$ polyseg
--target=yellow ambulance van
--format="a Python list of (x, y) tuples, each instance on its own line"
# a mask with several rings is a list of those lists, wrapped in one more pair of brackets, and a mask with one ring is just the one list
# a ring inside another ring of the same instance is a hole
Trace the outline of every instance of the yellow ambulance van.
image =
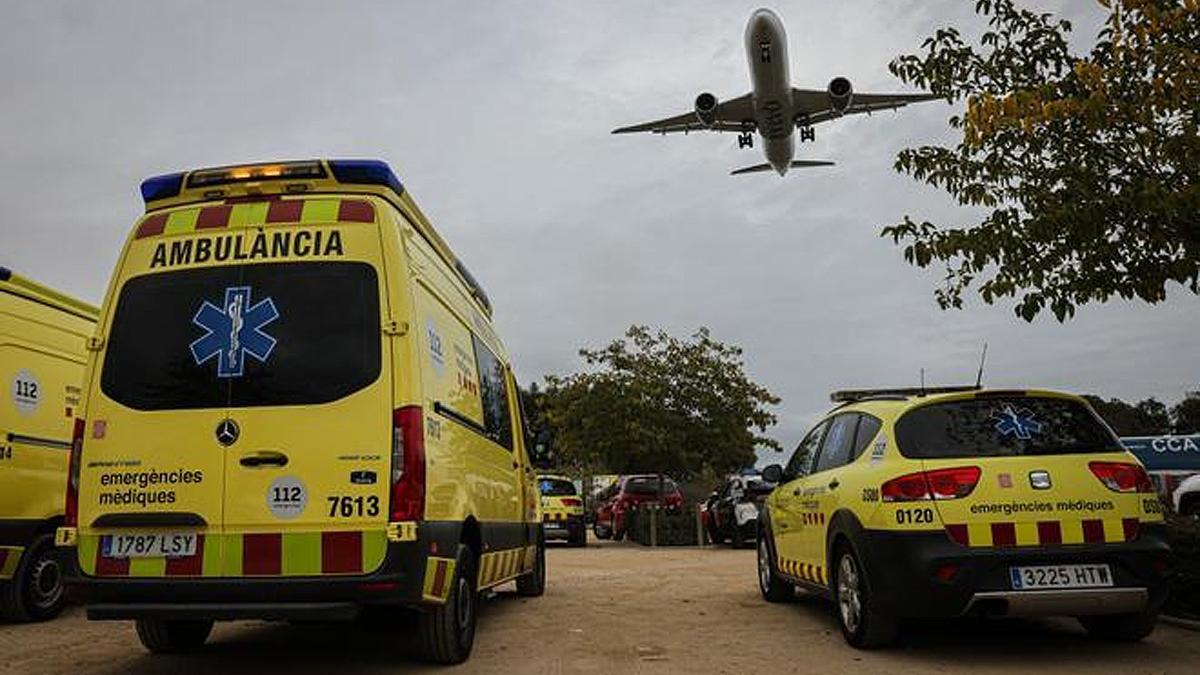
[(61, 571), (53, 546), (55, 528), (63, 523), (64, 496), (73, 420), (79, 408), (86, 355), (86, 342), (94, 330), (98, 309), (0, 267), (0, 372), (8, 395), (0, 407), (0, 614), (15, 620), (46, 620), (58, 614), (65, 602)]
[(521, 595), (541, 595), (546, 576), (539, 498), (510, 362), (492, 324), (489, 297), (423, 215), (387, 164), (372, 160), (320, 160), (201, 169), (149, 179), (141, 185), (147, 209), (127, 240), (105, 300), (87, 377), (87, 406), (76, 427), (65, 525), (58, 536), (91, 620), (135, 620), (139, 639), (153, 653), (198, 649), (218, 619), (349, 620), (370, 604), (417, 607), (420, 655), (436, 663), (461, 663), (472, 648), (480, 592), (514, 580)]

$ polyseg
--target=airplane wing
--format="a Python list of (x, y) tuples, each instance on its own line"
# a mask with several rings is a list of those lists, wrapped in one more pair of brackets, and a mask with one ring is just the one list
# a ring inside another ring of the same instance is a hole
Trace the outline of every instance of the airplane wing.
[(615, 129), (612, 133), (617, 134), (643, 132), (650, 132), (662, 134), (705, 130), (739, 132), (754, 128), (754, 113), (751, 93), (737, 98), (719, 102), (714, 115), (714, 123), (710, 128), (703, 125), (697, 117), (695, 112), (691, 111), (672, 117)]
[(928, 93), (908, 94), (885, 94), (853, 93), (849, 107), (842, 111), (835, 110), (831, 107), (827, 90), (812, 90), (792, 88), (793, 104), (797, 110), (808, 115), (808, 124), (818, 124), (846, 115), (869, 113), (877, 111), (897, 109), (913, 103), (937, 100), (943, 97)]

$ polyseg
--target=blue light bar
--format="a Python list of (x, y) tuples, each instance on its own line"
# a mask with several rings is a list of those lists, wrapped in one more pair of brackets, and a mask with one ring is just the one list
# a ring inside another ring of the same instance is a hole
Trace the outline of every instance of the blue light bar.
[(147, 178), (141, 183), (140, 190), (145, 203), (177, 196), (180, 192), (185, 174), (180, 172)]
[(397, 177), (385, 162), (378, 160), (330, 160), (328, 163), (336, 180), (343, 183), (383, 185), (389, 187), (398, 195), (403, 194), (403, 187)]

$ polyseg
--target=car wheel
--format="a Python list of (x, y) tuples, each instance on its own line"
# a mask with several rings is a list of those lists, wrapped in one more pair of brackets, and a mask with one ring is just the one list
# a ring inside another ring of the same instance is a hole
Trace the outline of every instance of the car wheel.
[(136, 631), (139, 639), (145, 648), (154, 654), (176, 654), (196, 651), (208, 640), (214, 622), (205, 620), (180, 620), (138, 619), (136, 623)]
[(569, 544), (574, 547), (586, 547), (587, 541), (586, 529), (580, 527), (575, 533), (570, 536), (569, 540)]
[(607, 539), (611, 538), (611, 532), (607, 528), (603, 526), (598, 523), (593, 525), (593, 532), (598, 539), (608, 540)]
[(476, 587), (476, 553), (460, 543), (456, 556), (455, 570), (449, 594), (444, 604), (424, 609), (418, 616), (418, 629), (421, 658), (429, 662), (441, 664), (457, 664), (466, 660), (472, 649), (477, 620), (478, 598)]
[(898, 631), (898, 621), (880, 607), (873, 594), (871, 580), (851, 547), (842, 545), (837, 553), (833, 581), (835, 603), (840, 626), (845, 640), (852, 646), (863, 649), (882, 647), (894, 641)]
[(1180, 511), (1181, 515), (1196, 518), (1200, 518), (1200, 498), (1193, 498), (1184, 503), (1181, 507)]
[(759, 587), (763, 597), (766, 601), (774, 603), (787, 602), (795, 599), (795, 588), (791, 583), (781, 578), (776, 569), (772, 552), (773, 548), (768, 541), (768, 536), (760, 535), (757, 547), (757, 562)]
[(516, 586), (518, 595), (526, 597), (535, 597), (540, 596), (544, 593), (546, 578), (546, 553), (544, 537), (540, 537), (537, 544), (533, 571), (517, 578)]
[(723, 543), (723, 541), (715, 524), (710, 520), (707, 526), (707, 530), (710, 542), (715, 545)]
[(1078, 620), (1091, 637), (1099, 639), (1127, 642), (1137, 642), (1148, 636), (1154, 629), (1157, 620), (1158, 612), (1154, 611), (1148, 611), (1137, 613), (1078, 617)]
[(52, 535), (44, 534), (36, 538), (24, 552), (12, 580), (0, 587), (0, 614), (19, 621), (43, 621), (56, 617), (67, 603), (61, 568), (55, 553)]

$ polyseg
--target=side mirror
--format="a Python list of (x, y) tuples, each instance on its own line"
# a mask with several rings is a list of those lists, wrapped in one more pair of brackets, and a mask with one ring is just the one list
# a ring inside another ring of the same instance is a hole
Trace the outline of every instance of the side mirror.
[(784, 478), (783, 468), (778, 464), (772, 464), (763, 469), (762, 474), (763, 479), (768, 482), (777, 484), (783, 482)]

